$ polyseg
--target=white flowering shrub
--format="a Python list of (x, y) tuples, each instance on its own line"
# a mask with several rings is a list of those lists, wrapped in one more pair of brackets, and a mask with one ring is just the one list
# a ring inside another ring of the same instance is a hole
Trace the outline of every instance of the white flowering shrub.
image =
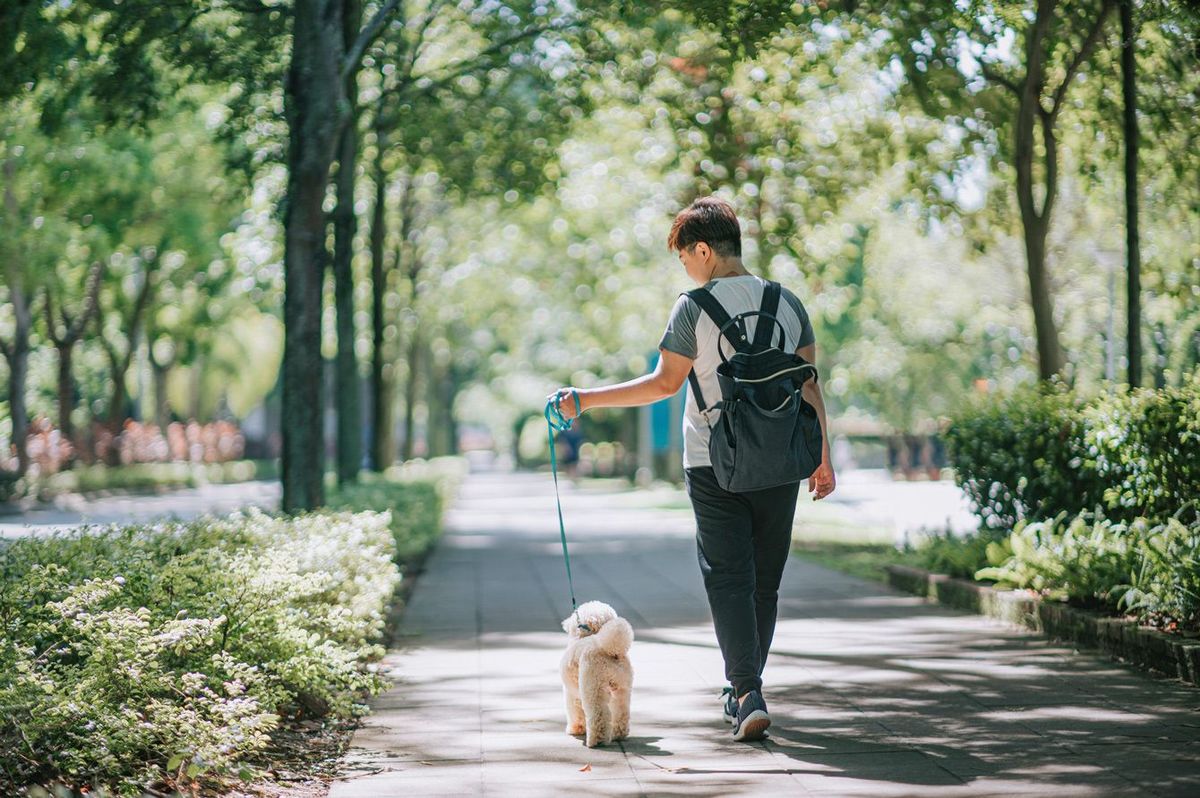
[[(119, 795), (141, 795), (148, 785), (183, 786), (205, 777), (236, 775), (239, 761), (267, 745), (271, 731), (285, 718), (355, 715), (365, 710), (364, 699), (385, 686), (370, 663), (382, 655), (380, 641), (389, 604), (398, 585), (397, 538), (409, 528), (388, 512), (323, 512), (288, 518), (251, 511), (192, 522), (80, 530), (54, 537), (0, 542), (0, 794), (14, 794), (27, 785), (60, 782), (75, 788), (105, 789)], [(355, 503), (343, 495), (340, 507), (402, 507), (413, 502), (397, 495), (413, 493), (422, 507), (437, 493), (427, 482), (373, 484)], [(421, 529), (410, 532), (426, 546), (435, 538), (441, 517), (425, 513)]]

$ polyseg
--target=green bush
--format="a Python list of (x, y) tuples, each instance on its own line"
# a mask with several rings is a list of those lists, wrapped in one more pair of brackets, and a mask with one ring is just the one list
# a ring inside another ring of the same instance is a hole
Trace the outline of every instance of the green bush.
[(1065, 513), (1047, 521), (1021, 522), (1008, 538), (989, 547), (988, 558), (994, 564), (979, 571), (976, 578), (994, 580), (1005, 586), (1033, 589), (1050, 598), (1062, 599), (1086, 606), (1099, 606), (1112, 611), (1126, 610), (1136, 613), (1140, 620), (1162, 626), (1200, 627), (1200, 520), (1187, 524), (1175, 517), (1155, 524), (1142, 517), (1126, 523), (1084, 512), (1067, 521)]
[(1141, 519), (1135, 522), (1138, 561), (1129, 583), (1121, 597), (1122, 606), (1139, 614), (1142, 620), (1161, 626), (1181, 626), (1193, 630), (1200, 627), (1200, 521), (1186, 525), (1177, 518), (1171, 518), (1165, 523), (1151, 526)]
[(1200, 407), (1200, 378), (1199, 374), (1182, 388), (1112, 392), (1085, 401), (1060, 385), (1038, 386), (1003, 396), (974, 400), (956, 415), (946, 432), (946, 443), (957, 480), (974, 504), (985, 528), (1008, 531), (1021, 520), (1035, 521), (1097, 510), (1107, 517), (1127, 521), (1143, 516), (1160, 523), (1200, 495)]
[(1090, 468), (1101, 477), (1106, 487), (1104, 495), (1108, 516), (1128, 520), (1141, 517), (1164, 521), (1200, 495), (1200, 379), (1199, 375), (1186, 387), (1124, 392), (1100, 397), (1083, 410), (1085, 444)]
[(80, 465), (52, 474), (21, 480), (13, 489), (13, 495), (32, 495), (44, 500), (66, 493), (91, 493), (114, 490), (135, 491), (190, 487), (206, 484), (228, 483), (273, 478), (279, 473), (275, 461), (240, 460), (220, 463), (189, 463), (185, 462), (139, 463), (118, 466), (92, 465)]
[(10, 501), (18, 495), (18, 490), (20, 482), (19, 478), (15, 472), (0, 470), (0, 503)]
[(988, 559), (993, 564), (978, 571), (976, 578), (994, 580), (1002, 586), (1033, 589), (1051, 598), (1066, 599), (1085, 605), (1099, 605), (1115, 611), (1120, 597), (1119, 587), (1128, 582), (1136, 561), (1136, 544), (1124, 524), (1085, 511), (1067, 521), (1067, 513), (1061, 513), (1053, 519), (1035, 522), (1021, 521), (1007, 538), (988, 547)]
[(366, 508), (390, 511), (396, 561), (401, 564), (416, 559), (430, 547), (439, 533), (443, 502), (442, 493), (436, 483), (427, 481), (398, 482), (388, 477), (374, 474), (363, 474), (358, 482), (336, 487), (327, 494), (327, 507), (332, 510), (354, 510)]
[(1023, 389), (1002, 397), (979, 399), (960, 411), (946, 431), (946, 445), (958, 484), (965, 490), (986, 529), (1010, 530), (1021, 518), (1045, 518), (1065, 509), (1076, 511), (1103, 502), (1103, 484), (1086, 464), (1080, 403), (1072, 393), (1056, 385)]
[(436, 483), (368, 477), (363, 484), (335, 493), (337, 505), (388, 512), (321, 512), (286, 519), (253, 511), (188, 523), (84, 529), (53, 537), (17, 539), (0, 544), (0, 698), (0, 793), (15, 792), (20, 786), (59, 780), (75, 788), (104, 787), (125, 795), (141, 795), (143, 787), (160, 781), (177, 786), (198, 778), (236, 775), (246, 755), (262, 749), (282, 717), (351, 716), (364, 710), (363, 697), (385, 686), (371, 662), (380, 656), (385, 612), (401, 576), (395, 562), (425, 550), (439, 532), (441, 497)]

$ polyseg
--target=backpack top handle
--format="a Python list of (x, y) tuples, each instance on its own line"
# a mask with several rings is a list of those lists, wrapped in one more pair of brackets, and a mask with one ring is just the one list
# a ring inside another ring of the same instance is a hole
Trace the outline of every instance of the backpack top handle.
[[(753, 350), (776, 347), (771, 341), (774, 336), (775, 328), (779, 329), (779, 341), (777, 348), (783, 352), (786, 339), (786, 331), (781, 323), (775, 315), (760, 310), (742, 313), (731, 319), (719, 330), (726, 338), (730, 338), (730, 332), (726, 329), (736, 325), (739, 330), (738, 336), (743, 345), (737, 348), (737, 352), (746, 352), (745, 341), (745, 319), (755, 316), (760, 317), (756, 330), (753, 346)], [(729, 363), (718, 338), (717, 351), (723, 363)], [(768, 318), (771, 323), (764, 323)]]
[[(753, 345), (754, 349), (770, 348), (775, 326), (780, 330), (779, 350), (783, 351), (786, 340), (786, 331), (776, 317), (782, 290), (781, 284), (767, 280), (759, 310), (742, 313), (732, 318), (720, 303), (706, 287), (699, 287), (686, 293), (716, 325), (721, 333), (729, 342), (736, 352), (747, 352), (750, 348), (744, 319), (752, 316), (767, 316), (774, 324), (757, 324)], [(718, 352), (723, 362), (728, 362), (718, 339)]]

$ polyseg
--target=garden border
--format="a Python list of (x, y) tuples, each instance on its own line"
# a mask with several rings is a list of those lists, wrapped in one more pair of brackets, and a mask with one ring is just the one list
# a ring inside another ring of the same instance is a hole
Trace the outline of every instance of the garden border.
[(1044, 600), (1028, 591), (1000, 589), (910, 566), (892, 564), (885, 566), (889, 584), (894, 588), (933, 600), (948, 606), (971, 611), (1088, 648), (1097, 649), (1140, 668), (1180, 679), (1190, 684), (1200, 686), (1200, 639), (1184, 639), (1142, 626), (1133, 621), (1075, 608), (1062, 603)]

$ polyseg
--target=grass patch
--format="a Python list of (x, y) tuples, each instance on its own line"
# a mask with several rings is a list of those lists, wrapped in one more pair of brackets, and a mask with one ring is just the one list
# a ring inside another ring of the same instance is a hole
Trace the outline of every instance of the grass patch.
[(792, 549), (795, 554), (816, 564), (861, 578), (881, 582), (887, 582), (886, 566), (893, 564), (919, 565), (919, 557), (916, 552), (900, 550), (889, 544), (869, 543), (853, 543), (805, 540), (794, 540)]

